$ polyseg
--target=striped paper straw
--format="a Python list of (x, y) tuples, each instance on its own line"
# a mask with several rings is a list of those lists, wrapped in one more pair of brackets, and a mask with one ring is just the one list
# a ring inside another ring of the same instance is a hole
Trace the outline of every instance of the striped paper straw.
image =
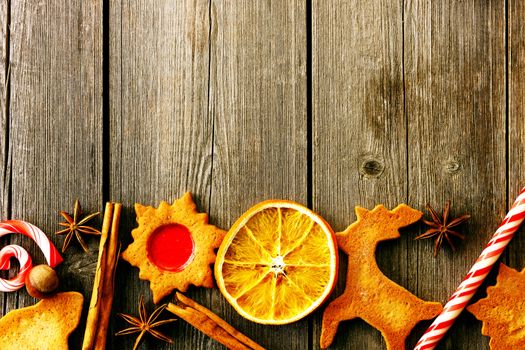
[(441, 314), (437, 317), (418, 342), (414, 350), (421, 350), (434, 349), (463, 310), (484, 280), (514, 235), (525, 218), (525, 187), (524, 187), (500, 226), (491, 239), (462, 282), (446, 304)]

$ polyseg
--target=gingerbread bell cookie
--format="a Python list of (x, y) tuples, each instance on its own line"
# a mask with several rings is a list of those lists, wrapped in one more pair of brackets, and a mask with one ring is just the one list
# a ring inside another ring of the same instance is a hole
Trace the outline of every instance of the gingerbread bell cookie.
[(340, 321), (360, 318), (381, 332), (387, 344), (387, 349), (396, 350), (405, 349), (405, 340), (414, 326), (422, 320), (426, 320), (434, 317), (442, 311), (441, 303), (423, 301), (386, 277), (380, 270), (375, 259), (375, 252), (378, 242), (399, 238), (399, 229), (416, 222), (421, 218), (422, 213), (402, 203), (392, 211), (387, 210), (384, 206), (378, 205), (372, 210), (356, 207), (357, 220), (344, 231), (336, 234), (339, 248), (349, 255), (345, 292), (327, 306), (323, 315), (322, 330), (320, 344), (322, 348), (327, 348), (332, 343)]
[(209, 288), (213, 287), (212, 271), (209, 265), (215, 262), (216, 251), (223, 239), (226, 232), (208, 223), (208, 215), (204, 213), (198, 213), (189, 191), (171, 205), (165, 202), (161, 202), (158, 208), (135, 204), (138, 227), (131, 232), (134, 240), (122, 254), (122, 258), (140, 269), (139, 278), (151, 282), (150, 287), (153, 293), (153, 301), (156, 303), (176, 289), (185, 292), (191, 284)]
[(483, 321), (482, 334), (491, 337), (490, 342), (490, 349), (494, 350), (515, 349), (525, 349), (525, 269), (519, 272), (503, 264), (500, 264), (496, 285), (488, 288), (486, 297), (471, 305), (466, 309), (470, 312), (479, 320)]

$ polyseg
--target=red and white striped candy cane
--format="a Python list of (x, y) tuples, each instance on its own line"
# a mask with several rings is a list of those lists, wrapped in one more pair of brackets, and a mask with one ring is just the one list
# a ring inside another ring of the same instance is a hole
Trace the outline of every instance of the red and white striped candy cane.
[(42, 251), (50, 267), (54, 267), (61, 263), (63, 260), (58, 251), (48, 238), (39, 228), (27, 222), (19, 220), (7, 220), (0, 223), (0, 237), (8, 234), (17, 233), (22, 234), (34, 240)]
[(13, 278), (8, 280), (0, 278), (0, 291), (4, 292), (8, 292), (15, 291), (23, 287), (25, 283), (25, 278), (27, 274), (32, 268), (32, 261), (30, 256), (27, 251), (23, 248), (17, 245), (8, 245), (0, 250), (0, 270), (6, 270), (10, 268), (10, 258), (14, 257), (19, 260), (20, 268), (18, 275)]
[(482, 283), (514, 235), (525, 218), (525, 187), (524, 187), (500, 226), (495, 233), (463, 281), (446, 304), (442, 312), (434, 321), (421, 338), (416, 345), (415, 350), (421, 350), (434, 349), (459, 315), (466, 306), (478, 288)]

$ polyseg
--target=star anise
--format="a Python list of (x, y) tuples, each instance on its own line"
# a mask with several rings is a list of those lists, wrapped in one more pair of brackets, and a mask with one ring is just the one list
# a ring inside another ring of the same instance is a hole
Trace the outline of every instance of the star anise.
[(118, 313), (117, 315), (123, 318), (127, 322), (133, 326), (115, 333), (116, 336), (140, 333), (137, 338), (134, 344), (133, 350), (137, 349), (143, 339), (143, 336), (147, 333), (149, 333), (156, 338), (172, 344), (174, 340), (153, 329), (162, 325), (176, 321), (176, 319), (163, 320), (155, 322), (158, 317), (167, 306), (167, 304), (162, 305), (156, 309), (154, 311), (149, 318), (146, 311), (144, 301), (144, 296), (141, 295), (139, 306), (139, 318), (126, 314)]
[(92, 227), (85, 224), (95, 217), (101, 213), (99, 212), (94, 213), (88, 215), (81, 219), (82, 213), (81, 207), (79, 202), (77, 198), (74, 205), (74, 210), (72, 215), (64, 211), (60, 211), (60, 214), (65, 218), (66, 222), (59, 223), (60, 226), (67, 227), (64, 229), (56, 232), (55, 234), (60, 235), (67, 234), (63, 244), (62, 251), (63, 253), (67, 249), (70, 243), (73, 236), (75, 236), (85, 252), (89, 250), (87, 245), (82, 238), (81, 234), (100, 235), (101, 233), (100, 231)]
[(451, 229), (459, 225), (469, 219), (472, 216), (466, 214), (449, 221), (448, 217), (450, 209), (450, 201), (446, 201), (443, 212), (443, 216), (441, 219), (433, 208), (428, 203), (426, 207), (432, 217), (432, 221), (422, 220), (426, 225), (431, 227), (426, 232), (416, 237), (415, 239), (425, 239), (435, 237), (434, 244), (434, 257), (436, 256), (445, 239), (451, 247), (454, 252), (455, 248), (450, 236), (454, 236), (462, 240), (464, 239), (464, 235)]

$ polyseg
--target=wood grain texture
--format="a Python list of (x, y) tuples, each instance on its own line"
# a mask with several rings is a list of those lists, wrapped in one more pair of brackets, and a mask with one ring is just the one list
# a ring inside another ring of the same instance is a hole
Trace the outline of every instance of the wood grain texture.
[[(2, 136), (0, 140), (0, 220), (7, 218), (8, 212), (8, 199), (10, 166), (8, 166), (7, 151), (7, 142), (9, 134), (8, 124), (8, 111), (7, 107), (8, 91), (7, 87), (8, 77), (8, 56), (8, 0), (2, 0), (0, 3), (0, 135)], [(2, 300), (0, 300), (1, 305)]]
[[(145, 1), (110, 1), (109, 36), (110, 44), (109, 85), (110, 112), (109, 121), (110, 179), (109, 194), (112, 200), (121, 201), (125, 206), (121, 228), (121, 238), (124, 249), (131, 241), (130, 231), (136, 226), (133, 204), (137, 202), (147, 205), (157, 206), (161, 200), (171, 202), (187, 191), (192, 191), (199, 210), (205, 212), (209, 211), (209, 203), (212, 162), (212, 118), (208, 110), (209, 50), (209, 1)], [(138, 315), (137, 305), (141, 294), (145, 295), (148, 309), (153, 309), (148, 281), (139, 281), (137, 269), (123, 261), (118, 265), (114, 311)], [(150, 349), (220, 348), (217, 344), (184, 322), (180, 321), (173, 326), (167, 326), (162, 329), (169, 336), (175, 338), (175, 346), (148, 337), (142, 347)], [(110, 349), (124, 349), (133, 348), (134, 336), (119, 337), (109, 336)], [(187, 295), (209, 308), (211, 291), (193, 288)], [(109, 334), (125, 327), (125, 323), (115, 316)], [(212, 216), (210, 221), (214, 224), (216, 217)]]
[[(441, 212), (446, 200), (452, 200), (452, 217), (467, 213), (473, 214), (469, 223), (458, 229), (467, 236), (454, 255), (447, 246), (434, 260), (432, 254), (433, 245), (429, 240), (410, 243), (408, 255), (413, 257), (413, 279), (416, 283), (417, 294), (424, 298), (445, 302), (466, 274), (505, 214), (506, 207), (505, 134), (505, 2), (467, 1), (406, 1), (404, 11), (406, 112), (409, 124), (408, 137), (409, 202), (421, 205), (429, 203)], [(488, 349), (488, 339), (480, 334), (480, 323), (465, 311), (439, 347), (443, 349)], [(415, 332), (419, 337), (423, 331), (421, 327)], [(415, 346), (416, 337), (408, 343)]]
[[(11, 73), (11, 87), (9, 155), (12, 160), (12, 217), (32, 222), (43, 229), (57, 246), (61, 248), (62, 238), (54, 235), (59, 221), (58, 210), (72, 210), (74, 199), (79, 198), (88, 212), (100, 209), (102, 201), (102, 65), (102, 12), (101, 1), (86, 2), (79, 0), (66, 3), (59, 1), (11, 1), (10, 67)], [(58, 269), (62, 289), (80, 291), (88, 301), (96, 259), (97, 238), (87, 238), (92, 251), (84, 255), (79, 245), (73, 243), (64, 255), (64, 262)], [(44, 263), (43, 254), (32, 241), (20, 235), (11, 235), (11, 242), (27, 248), (35, 264)], [(36, 301), (22, 288), (18, 293), (7, 293), (7, 310), (32, 304)], [(78, 348), (80, 333), (72, 339)]]
[[(0, 133), (1, 137), (0, 142), (0, 220), (8, 219), (9, 209), (9, 190), (10, 172), (11, 170), (7, 156), (8, 154), (8, 139), (9, 135), (8, 122), (8, 81), (8, 56), (8, 42), (9, 38), (8, 27), (8, 14), (9, 10), (8, 5), (8, 0), (2, 0), (0, 3)], [(0, 316), (3, 316), (4, 312), (5, 296), (0, 296)], [(8, 237), (0, 239), (2, 246), (8, 243)], [(8, 272), (2, 272), (2, 278), (8, 278)]]
[[(304, 1), (221, 1), (212, 1), (212, 18), (210, 112), (214, 117), (214, 150), (211, 201), (211, 213), (222, 227), (229, 228), (237, 218), (254, 204), (265, 199), (288, 199), (307, 204), (307, 133), (306, 98), (306, 10)], [(269, 349), (306, 349), (308, 345), (308, 321), (304, 320), (284, 327), (269, 327), (248, 322), (239, 316), (220, 294), (214, 294), (213, 309), (239, 330)]]
[[(508, 132), (508, 182), (509, 193), (508, 204), (511, 205), (516, 195), (525, 184), (525, 82), (523, 78), (525, 75), (525, 28), (523, 24), (523, 18), (525, 18), (525, 4), (523, 1), (509, 0), (508, 23), (508, 97), (509, 101)], [(524, 229), (522, 228), (515, 237), (509, 247), (508, 257), (510, 266), (519, 270), (525, 267), (525, 240)]]
[[(64, 239), (53, 235), (60, 220), (57, 210), (71, 210), (75, 197), (80, 199), (87, 212), (102, 209), (104, 198), (120, 201), (126, 206), (120, 229), (124, 249), (131, 241), (130, 232), (135, 226), (134, 202), (157, 206), (161, 200), (171, 201), (191, 190), (200, 211), (210, 213), (210, 222), (226, 229), (254, 203), (270, 198), (283, 198), (311, 204), (338, 232), (355, 220), (354, 205), (370, 208), (381, 203), (391, 208), (403, 202), (423, 211), (427, 201), (441, 211), (446, 199), (452, 199), (452, 216), (470, 212), (474, 218), (459, 230), (467, 235), (454, 255), (446, 246), (434, 260), (431, 241), (414, 242), (412, 238), (425, 228), (416, 226), (403, 231), (401, 239), (382, 244), (375, 255), (384, 274), (424, 300), (446, 301), (494, 231), (520, 187), (524, 186), (525, 100), (525, 55), (524, 2), (517, 0), (504, 1), (463, 0), (334, 1), (122, 0), (108, 1), (103, 14), (102, 0), (42, 1), (0, 0), (0, 219), (10, 216), (38, 224), (60, 248)], [(281, 327), (261, 326), (242, 319), (228, 304), (217, 289), (191, 288), (187, 294), (269, 349), (318, 349), (322, 309), (304, 321)], [(145, 293), (148, 310), (153, 310), (149, 282), (138, 280), (138, 270), (121, 261), (117, 273), (117, 285), (107, 349), (130, 349), (135, 338), (112, 336), (126, 325), (115, 312), (137, 313), (139, 296)], [(79, 290), (89, 302), (97, 256), (98, 239), (88, 239), (91, 251), (85, 255), (75, 242), (65, 255), (65, 262), (58, 270), (64, 290)], [(224, 349), (220, 345), (181, 320), (161, 330), (176, 341), (172, 346), (147, 337), (143, 349)], [(333, 349), (386, 349), (380, 333), (359, 320), (341, 324)], [(488, 339), (480, 334), (481, 323), (465, 312), (451, 330), (439, 349), (488, 349)], [(502, 260), (517, 268), (525, 267), (525, 236), (522, 228)], [(0, 296), (0, 313), (35, 303), (23, 290)], [(18, 235), (0, 241), (3, 246), (7, 240), (26, 247), (37, 264), (45, 261), (35, 243)], [(347, 256), (341, 255), (340, 278), (331, 300), (343, 292)], [(307, 77), (307, 30), (311, 30), (312, 76)], [(428, 323), (418, 325), (406, 344), (411, 349)], [(72, 348), (78, 348), (84, 327), (72, 339)], [(103, 76), (102, 58), (109, 60), (107, 74)], [(307, 23), (307, 3), (311, 4), (312, 23)], [(311, 82), (312, 101), (307, 101), (308, 78)], [(483, 288), (494, 282), (495, 270)], [(103, 98), (108, 109), (103, 119)], [(2, 276), (16, 274), (16, 267)]]
[[(338, 1), (314, 1), (312, 10), (313, 88), (313, 208), (326, 218), (336, 231), (342, 231), (356, 219), (354, 207), (359, 205), (370, 209), (381, 203), (390, 208), (406, 201), (407, 196), (406, 141), (406, 125), (403, 108), (402, 33), (402, 11), (401, 2), (381, 1), (360, 2), (342, 0)], [(411, 257), (407, 260), (407, 246), (413, 243), (404, 235), (398, 240), (380, 246), (376, 255), (380, 267), (389, 278), (414, 291), (414, 286), (408, 283), (413, 274), (409, 268), (414, 262)], [(385, 344), (379, 332), (360, 320), (341, 323), (333, 347), (339, 349), (384, 349)], [(330, 300), (342, 293), (346, 274), (346, 255), (340, 251), (341, 262), (338, 286)], [(321, 311), (317, 313), (313, 335), (314, 348), (318, 348), (321, 328)]]

